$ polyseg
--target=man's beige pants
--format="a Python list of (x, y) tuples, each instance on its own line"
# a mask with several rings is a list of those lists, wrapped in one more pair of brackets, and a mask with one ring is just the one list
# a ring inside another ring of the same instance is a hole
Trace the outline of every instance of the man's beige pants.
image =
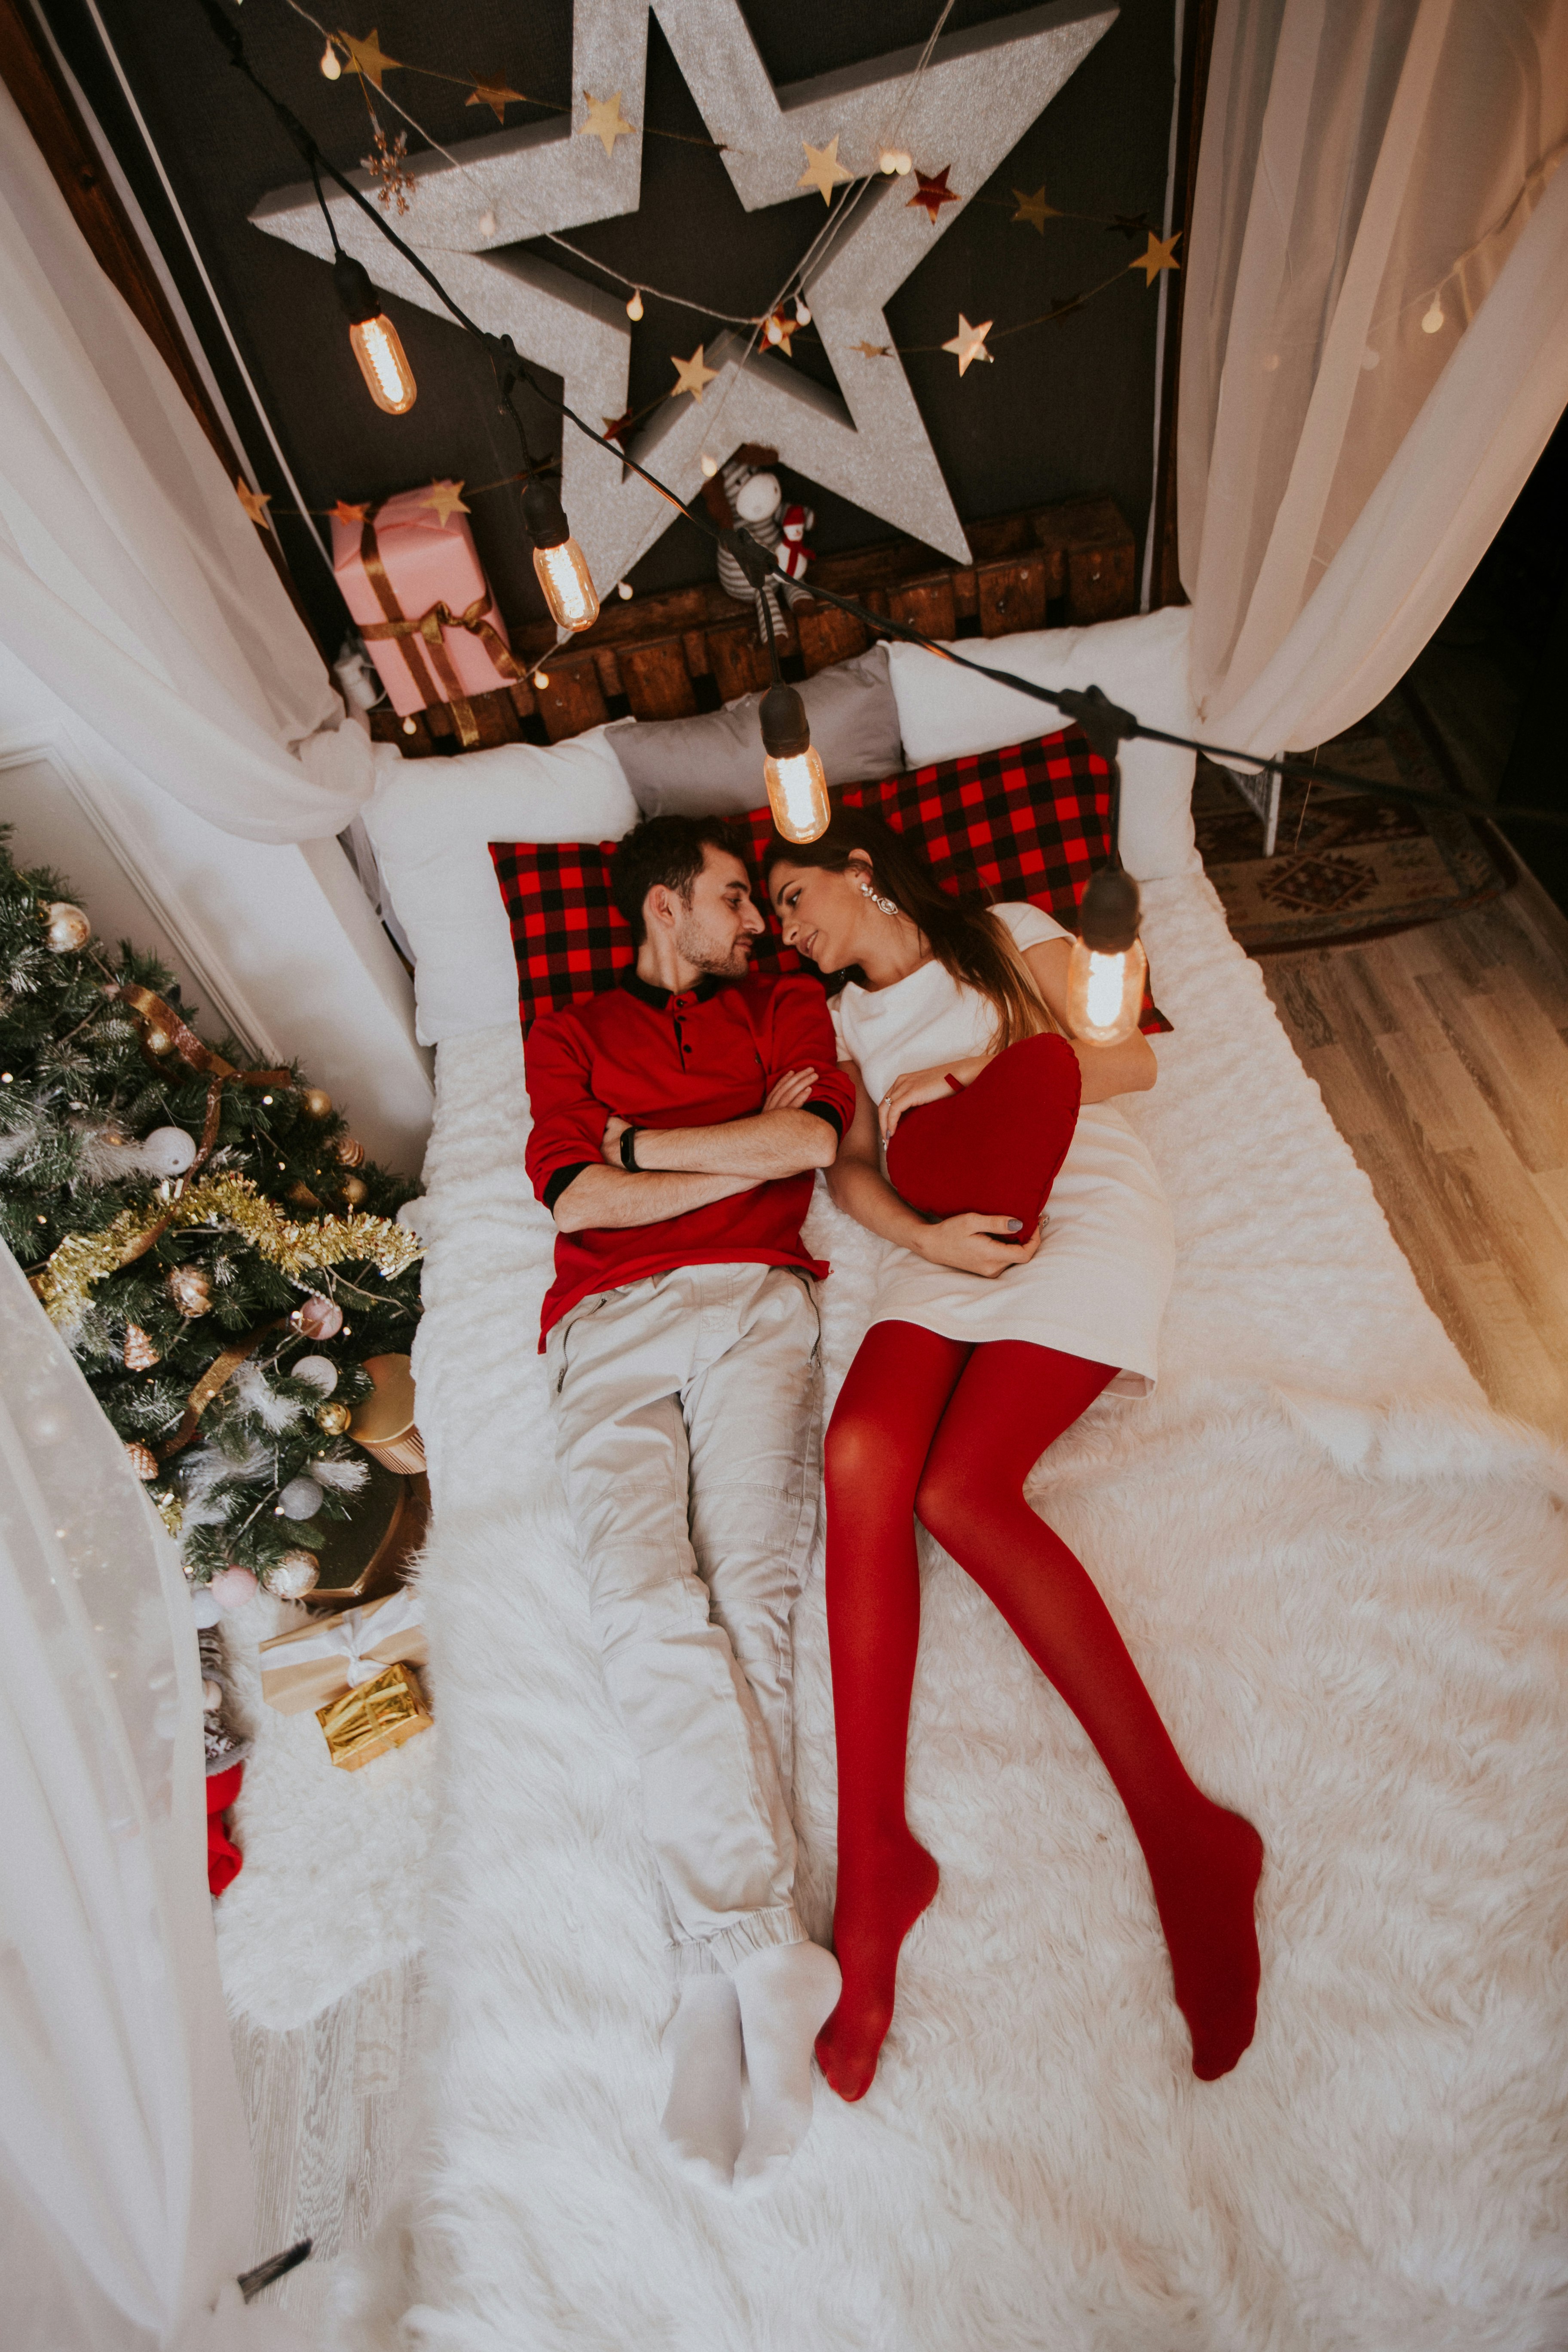
[(813, 1279), (790, 1269), (739, 1264), (684, 1266), (581, 1301), (552, 1329), (546, 1348), (559, 1466), (582, 1552), (608, 1690), (639, 1760), (646, 1826), (663, 1877), (679, 1972), (727, 1972), (756, 1948), (805, 1940), (794, 1905), (792, 1615), (814, 1528), (819, 1478), (820, 1409), (819, 1325)]

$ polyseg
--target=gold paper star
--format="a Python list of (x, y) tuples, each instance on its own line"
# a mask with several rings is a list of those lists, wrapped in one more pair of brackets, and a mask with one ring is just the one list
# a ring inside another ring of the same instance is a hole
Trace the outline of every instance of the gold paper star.
[(852, 348), (867, 358), (892, 355), (889, 347), (863, 341)]
[(671, 355), (671, 362), (677, 372), (678, 380), (673, 397), (689, 392), (700, 405), (705, 385), (715, 379), (718, 372), (706, 367), (704, 360), (704, 346), (700, 344), (689, 360), (682, 360)]
[(361, 40), (342, 32), (336, 37), (348, 53), (350, 71), (368, 79), (379, 91), (383, 86), (382, 78), (384, 71), (399, 66), (401, 62), (385, 55), (380, 48), (377, 30), (373, 28), (369, 36)]
[(597, 136), (601, 141), (607, 157), (612, 157), (616, 141), (622, 135), (635, 135), (636, 127), (627, 122), (620, 114), (621, 91), (617, 90), (609, 99), (595, 101), (591, 92), (584, 90), (584, 95), (588, 110), (587, 119), (579, 127), (577, 136)]
[(347, 525), (363, 521), (369, 510), (367, 504), (353, 504), (340, 499), (331, 511), (331, 519)]
[(1062, 216), (1058, 209), (1045, 202), (1045, 191), (1043, 186), (1030, 196), (1015, 188), (1013, 192), (1017, 202), (1018, 208), (1012, 217), (1015, 223), (1025, 222), (1035, 226), (1043, 236), (1045, 222), (1047, 217)]
[(441, 524), (445, 528), (454, 512), (470, 512), (461, 497), (463, 482), (447, 479), (432, 485), (430, 491), (420, 502), (421, 506), (435, 510)]
[(1130, 269), (1142, 268), (1145, 272), (1147, 286), (1152, 286), (1156, 277), (1163, 270), (1179, 268), (1182, 265), (1174, 259), (1173, 249), (1182, 234), (1179, 230), (1166, 241), (1162, 242), (1150, 230), (1146, 253), (1134, 258), (1129, 265)]
[(499, 122), (504, 123), (505, 106), (509, 102), (528, 102), (524, 95), (500, 82), (476, 80), (473, 90), (465, 102), (468, 106), (485, 104), (491, 108)]
[(816, 188), (826, 203), (830, 203), (832, 189), (836, 184), (850, 181), (854, 175), (837, 159), (840, 134), (837, 134), (826, 147), (818, 148), (803, 140), (802, 143), (807, 158), (807, 168), (796, 184), (799, 188)]
[(978, 327), (972, 327), (961, 310), (958, 334), (942, 346), (942, 351), (952, 353), (958, 358), (961, 379), (966, 373), (968, 366), (975, 361), (992, 362), (993, 356), (984, 347), (984, 341), (994, 322), (988, 321)]
[(237, 495), (249, 520), (258, 527), (267, 528), (270, 520), (268, 510), (270, 503), (270, 495), (252, 489), (242, 477), (236, 477)]
[(931, 225), (935, 227), (942, 205), (960, 202), (959, 194), (947, 187), (948, 173), (952, 168), (951, 164), (933, 176), (929, 176), (917, 171), (917, 192), (908, 202), (908, 208), (919, 207), (926, 210)]

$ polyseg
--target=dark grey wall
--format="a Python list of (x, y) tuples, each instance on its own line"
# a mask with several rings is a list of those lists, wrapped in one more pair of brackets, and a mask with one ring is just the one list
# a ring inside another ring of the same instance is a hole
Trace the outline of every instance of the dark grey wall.
[[(496, 414), (489, 366), (459, 331), (419, 310), (393, 305), (421, 391), (407, 418), (384, 417), (365, 399), (325, 267), (250, 227), (247, 215), (261, 195), (300, 176), (296, 153), (259, 98), (228, 65), (194, 0), (100, 0), (101, 9), (225, 312), (309, 503), (377, 496), (442, 475), (488, 481), (516, 466), (516, 443)], [(1072, 319), (1010, 339), (961, 383), (951, 357), (914, 353), (904, 362), (959, 511), (966, 520), (1089, 491), (1110, 490), (1141, 533), (1151, 493), (1156, 297), (1125, 270), (1117, 285)], [(1048, 200), (1068, 213), (1161, 215), (1172, 100), (1173, 0), (1122, 0), (1120, 19), (994, 175), (988, 195), (1046, 185)], [(640, 212), (574, 233), (574, 242), (621, 269), (731, 312), (760, 310), (822, 222), (816, 195), (748, 216), (711, 149), (656, 137), (646, 142)], [(1097, 283), (1142, 245), (1090, 222), (1051, 221), (1043, 238), (991, 205), (971, 205), (894, 297), (889, 322), (900, 344), (941, 343), (963, 311), (973, 320), (1026, 318)], [(308, 528), (288, 515), (284, 486), (81, 0), (40, 2), (137, 190), (197, 323), (274, 512), (301, 592), (322, 635), (336, 642), (342, 612)], [(382, 0), (355, 17), (374, 20), (384, 50), (563, 100), (570, 85), (570, 0)], [(774, 81), (792, 81), (925, 39), (937, 10), (928, 0), (742, 0)], [(317, 71), (320, 40), (280, 0), (252, 0), (233, 13), (257, 66), (342, 166), (352, 167), (370, 145), (363, 95), (354, 78), (330, 84)], [(510, 499), (492, 496), (473, 515), (479, 546), (509, 619), (542, 610), (520, 522)], [(632, 347), (633, 408), (667, 388), (670, 351), (689, 352), (704, 332), (700, 320), (650, 301)], [(700, 137), (705, 127), (656, 24), (651, 26), (646, 123)], [(795, 477), (788, 487), (817, 509), (812, 543), (823, 552), (887, 538), (885, 523)], [(461, 89), (403, 75), (392, 86), (437, 138), (455, 148), (477, 128)], [(642, 591), (709, 576), (708, 549), (678, 523), (632, 575)], [(1006, 0), (957, 0), (952, 29), (1019, 14)], [(832, 381), (820, 348), (799, 337), (795, 362)], [(553, 445), (554, 423), (542, 406), (530, 420), (537, 447)]]

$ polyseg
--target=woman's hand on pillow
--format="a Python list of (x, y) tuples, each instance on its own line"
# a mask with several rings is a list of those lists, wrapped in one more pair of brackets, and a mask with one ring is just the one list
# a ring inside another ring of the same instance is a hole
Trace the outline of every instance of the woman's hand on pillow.
[(1030, 1261), (1042, 1245), (1045, 1220), (1041, 1220), (1026, 1238), (1012, 1238), (1021, 1232), (1017, 1219), (967, 1213), (930, 1224), (913, 1245), (930, 1262), (993, 1280), (1013, 1266)]
[(890, 1141), (904, 1113), (920, 1106), (945, 1098), (954, 1090), (950, 1081), (956, 1080), (960, 1088), (969, 1086), (984, 1067), (992, 1056), (978, 1055), (897, 1076), (877, 1108), (883, 1145)]

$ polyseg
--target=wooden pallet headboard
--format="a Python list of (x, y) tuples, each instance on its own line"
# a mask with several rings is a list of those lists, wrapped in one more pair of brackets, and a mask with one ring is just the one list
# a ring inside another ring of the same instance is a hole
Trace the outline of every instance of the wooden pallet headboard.
[[(807, 577), (940, 639), (976, 634), (985, 636), (1115, 618), (1137, 610), (1136, 551), (1132, 534), (1113, 499), (1099, 496), (965, 525), (975, 561), (959, 567), (906, 539), (823, 560)], [(526, 739), (558, 741), (621, 714), (652, 720), (690, 716), (769, 684), (768, 659), (752, 613), (727, 596), (716, 582), (606, 606), (592, 631), (557, 650), (550, 624), (533, 624), (511, 633), (519, 656), (544, 667), (549, 683), (542, 690), (527, 682), (471, 699), (481, 748)], [(788, 609), (782, 646), (790, 676), (808, 675), (864, 651), (869, 639), (863, 624), (826, 604), (805, 603)], [(412, 734), (390, 708), (371, 713), (372, 732), (414, 758), (460, 750), (450, 708), (439, 703), (416, 715)]]

